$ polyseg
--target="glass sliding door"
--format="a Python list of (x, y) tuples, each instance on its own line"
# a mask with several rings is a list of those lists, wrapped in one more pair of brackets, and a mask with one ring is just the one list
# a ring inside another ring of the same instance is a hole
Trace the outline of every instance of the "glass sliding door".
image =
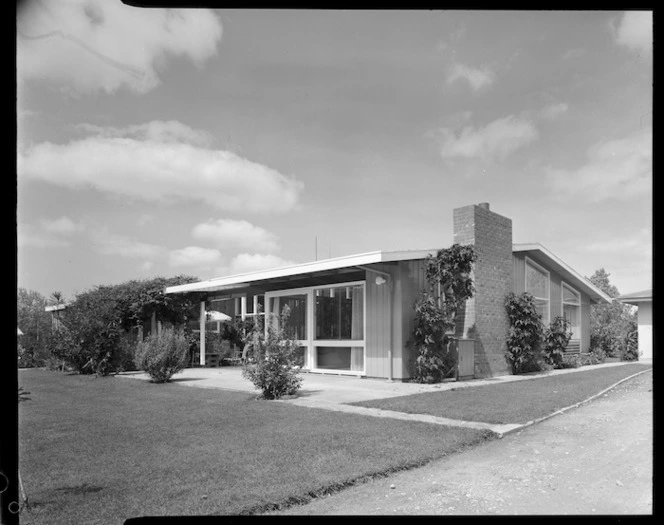
[(364, 282), (353, 282), (326, 286), (312, 287), (281, 291), (267, 292), (265, 297), (266, 309), (270, 323), (279, 323), (279, 316), (286, 305), (291, 311), (284, 327), (298, 343), (304, 368), (314, 371), (326, 371), (362, 375), (365, 371), (365, 289)]
[(268, 306), (267, 310), (269, 323), (273, 323), (273, 326), (279, 327), (281, 317), (286, 306), (289, 312), (284, 329), (288, 335), (297, 341), (299, 346), (298, 352), (301, 358), (303, 368), (309, 368), (309, 360), (308, 315), (309, 293), (278, 292), (274, 294), (267, 294), (266, 299)]
[(365, 363), (364, 354), (364, 283), (350, 283), (347, 284), (314, 289), (314, 325), (315, 329), (314, 348), (315, 369), (355, 372), (364, 372)]

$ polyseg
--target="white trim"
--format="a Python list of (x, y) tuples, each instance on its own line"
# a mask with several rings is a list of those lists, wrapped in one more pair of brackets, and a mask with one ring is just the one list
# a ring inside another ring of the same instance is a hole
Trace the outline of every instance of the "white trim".
[(584, 289), (583, 291), (593, 299), (598, 302), (602, 300), (607, 303), (611, 303), (613, 299), (587, 279), (581, 275), (542, 245), (538, 243), (525, 243), (521, 244), (512, 244), (512, 252), (515, 253), (533, 251), (539, 252), (558, 267), (552, 269), (558, 273), (562, 270), (568, 273), (570, 277), (577, 279)]
[(429, 250), (389, 251), (378, 251), (300, 264), (286, 267), (263, 270), (255, 272), (240, 274), (181, 285), (166, 287), (165, 294), (204, 291), (210, 292), (249, 286), (251, 282), (266, 280), (282, 277), (301, 275), (321, 271), (330, 270), (395, 261), (424, 259), (429, 255), (436, 253), (437, 249)]
[[(548, 297), (546, 298), (536, 296), (532, 294), (536, 299), (545, 300), (548, 302), (547, 315), (547, 319), (542, 319), (542, 322), (548, 325), (551, 321), (551, 285), (550, 272), (545, 268), (540, 265), (536, 262), (531, 259), (527, 256), (525, 256), (525, 263), (526, 267), (530, 264), (532, 266), (543, 273), (547, 275), (547, 291)], [(529, 293), (528, 291), (527, 270), (525, 267), (524, 276), (524, 290)]]
[[(581, 293), (573, 287), (564, 281), (561, 280), (561, 291), (560, 295), (561, 303), (561, 314), (564, 318), (564, 305), (573, 306), (578, 307), (578, 325), (579, 331), (578, 338), (574, 338), (570, 339), (570, 342), (574, 341), (574, 342), (578, 341), (580, 346), (583, 338), (582, 333), (583, 328), (582, 323), (581, 308), (582, 304), (581, 297)], [(578, 295), (578, 304), (576, 303), (566, 302), (564, 299), (564, 287), (568, 288), (573, 292)]]

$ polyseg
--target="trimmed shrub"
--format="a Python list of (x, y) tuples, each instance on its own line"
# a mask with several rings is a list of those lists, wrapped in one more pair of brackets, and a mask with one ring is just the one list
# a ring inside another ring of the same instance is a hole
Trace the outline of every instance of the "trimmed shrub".
[(507, 297), (505, 306), (507, 310), (510, 326), (507, 341), (506, 359), (511, 366), (513, 375), (544, 370), (545, 363), (542, 358), (541, 347), (543, 329), (541, 318), (536, 309), (533, 296), (527, 292), (519, 295), (510, 292)]
[(185, 335), (183, 330), (175, 330), (171, 328), (165, 328), (160, 333), (151, 335), (136, 346), (135, 361), (137, 368), (148, 373), (154, 382), (161, 383), (168, 382), (174, 374), (178, 373), (186, 367), (189, 350), (189, 342)]
[(278, 323), (268, 321), (267, 334), (263, 331), (261, 323), (257, 322), (245, 340), (245, 344), (250, 347), (251, 360), (243, 366), (243, 376), (251, 381), (257, 389), (261, 390), (263, 399), (278, 399), (286, 395), (294, 395), (301, 386), (300, 370), (301, 362), (297, 352), (298, 343), (287, 330), (290, 309), (286, 305), (283, 310)]
[(583, 365), (582, 360), (577, 354), (573, 354), (564, 357), (558, 368), (562, 369), (577, 368)]
[(638, 340), (638, 330), (633, 330), (627, 334), (621, 354), (621, 361), (636, 361), (639, 359)]
[(563, 362), (565, 350), (571, 338), (571, 333), (569, 330), (570, 322), (563, 317), (556, 317), (544, 333), (543, 346), (543, 357), (545, 362), (555, 368), (560, 368)]

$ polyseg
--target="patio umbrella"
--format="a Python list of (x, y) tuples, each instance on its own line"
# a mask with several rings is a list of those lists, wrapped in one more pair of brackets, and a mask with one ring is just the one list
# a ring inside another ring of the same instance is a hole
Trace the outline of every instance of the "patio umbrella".
[(206, 311), (206, 316), (208, 320), (213, 321), (220, 321), (224, 322), (233, 320), (232, 319), (232, 318), (226, 314), (223, 313), (218, 311), (210, 310), (211, 311)]

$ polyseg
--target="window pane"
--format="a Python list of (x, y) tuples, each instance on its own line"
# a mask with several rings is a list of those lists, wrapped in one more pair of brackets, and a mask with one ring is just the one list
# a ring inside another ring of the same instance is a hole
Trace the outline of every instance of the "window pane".
[(548, 275), (536, 268), (526, 262), (526, 291), (536, 297), (544, 298), (548, 298)]
[(298, 366), (307, 369), (309, 368), (307, 346), (300, 346), (296, 349), (295, 353), (297, 357), (298, 361)]
[(322, 369), (345, 370), (362, 372), (364, 368), (364, 347), (330, 347), (320, 346), (316, 348), (317, 368)]
[(273, 314), (271, 321), (275, 323), (283, 311), (284, 307), (288, 306), (290, 310), (290, 314), (285, 327), (284, 327), (290, 336), (297, 340), (302, 340), (307, 339), (306, 328), (306, 294), (299, 294), (287, 296), (275, 297), (270, 299), (270, 313)]
[(541, 316), (542, 322), (547, 323), (549, 322), (549, 302), (546, 300), (535, 298), (534, 302), (536, 310)]
[(567, 303), (580, 304), (580, 299), (579, 294), (574, 291), (565, 285), (563, 284), (562, 288), (563, 298), (563, 302)]
[(579, 312), (580, 308), (578, 306), (568, 305), (563, 305), (563, 314), (564, 318), (570, 322), (570, 327), (572, 334), (572, 339), (576, 340), (580, 339), (580, 316)]
[(363, 285), (356, 285), (315, 290), (315, 318), (316, 340), (363, 340), (364, 318)]

